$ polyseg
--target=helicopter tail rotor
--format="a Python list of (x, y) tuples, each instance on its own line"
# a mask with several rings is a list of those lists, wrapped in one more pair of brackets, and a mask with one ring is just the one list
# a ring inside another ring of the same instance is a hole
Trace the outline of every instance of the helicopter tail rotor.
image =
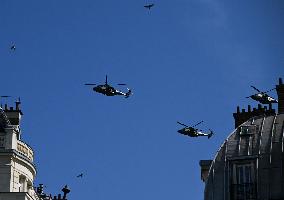
[(125, 98), (127, 98), (131, 95), (133, 94), (131, 89), (127, 88), (128, 92), (125, 94)]
[(209, 131), (210, 129), (210, 133), (208, 135), (208, 139), (210, 139), (214, 133), (210, 128)]

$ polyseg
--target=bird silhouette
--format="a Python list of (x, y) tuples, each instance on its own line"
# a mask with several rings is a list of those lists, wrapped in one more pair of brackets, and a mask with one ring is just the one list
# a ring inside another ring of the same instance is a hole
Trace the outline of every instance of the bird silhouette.
[(150, 10), (154, 5), (153, 3), (151, 4), (144, 5), (145, 8)]
[(14, 45), (13, 45), (9, 48), (13, 51), (17, 50), (16, 49), (16, 46)]
[(83, 173), (82, 173), (78, 175), (77, 174), (77, 178), (82, 178), (83, 177)]

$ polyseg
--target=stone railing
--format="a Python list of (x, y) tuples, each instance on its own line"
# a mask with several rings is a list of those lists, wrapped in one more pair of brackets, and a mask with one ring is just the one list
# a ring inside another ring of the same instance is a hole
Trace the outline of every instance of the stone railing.
[(32, 163), (33, 161), (33, 156), (34, 154), (32, 148), (30, 147), (25, 143), (21, 141), (17, 141), (17, 151), (22, 154), (26, 156)]

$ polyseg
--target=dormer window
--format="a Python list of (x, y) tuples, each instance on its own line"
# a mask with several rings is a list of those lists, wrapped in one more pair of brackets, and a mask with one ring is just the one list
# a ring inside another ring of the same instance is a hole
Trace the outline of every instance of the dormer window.
[(239, 163), (235, 163), (233, 166), (233, 177), (231, 187), (231, 196), (232, 200), (248, 200), (255, 199), (256, 195), (255, 170), (254, 172), (254, 164), (253, 162), (241, 163), (243, 162)]
[(256, 133), (256, 126), (254, 125), (243, 125), (245, 126), (241, 126), (239, 132), (239, 133), (241, 136), (246, 135), (252, 135)]

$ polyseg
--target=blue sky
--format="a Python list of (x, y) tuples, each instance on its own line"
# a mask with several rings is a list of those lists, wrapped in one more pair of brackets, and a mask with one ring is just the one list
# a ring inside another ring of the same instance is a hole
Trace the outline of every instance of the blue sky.
[[(47, 185), (46, 192), (56, 194), (66, 183), (71, 187), (70, 200), (92, 198), (97, 200), (126, 199), (146, 200), (153, 199), (173, 200), (202, 199), (204, 186), (200, 179), (199, 159), (212, 159), (221, 144), (234, 127), (232, 113), (236, 111), (236, 106), (256, 105), (254, 101), (244, 98), (255, 92), (249, 86), (253, 85), (262, 90), (272, 89), (280, 77), (284, 78), (284, 0), (261, 0), (239, 1), (203, 0), (151, 1), (156, 4), (150, 12), (142, 6), (150, 1), (140, 0), (133, 1), (59, 0), (40, 1), (0, 0), (0, 28), (1, 95), (12, 95), (15, 99), (5, 100), (11, 105), (19, 95), (22, 100), (22, 108), (24, 115), (22, 123), (23, 139), (34, 148), (38, 172), (36, 182)], [(108, 97), (92, 92), (91, 88), (83, 85), (87, 82), (103, 83), (107, 73), (111, 84), (123, 82), (133, 89), (134, 95), (128, 99), (120, 97)], [(209, 140), (205, 138), (191, 138), (180, 135), (176, 132), (180, 127), (175, 121), (179, 121), (192, 125), (202, 120), (206, 122), (198, 127), (205, 130), (212, 128), (216, 134)], [(82, 172), (86, 174), (82, 179), (77, 179), (76, 175)], [(16, 51), (10, 52), (11, 43), (16, 45)], [(270, 94), (277, 97), (275, 91)]]

